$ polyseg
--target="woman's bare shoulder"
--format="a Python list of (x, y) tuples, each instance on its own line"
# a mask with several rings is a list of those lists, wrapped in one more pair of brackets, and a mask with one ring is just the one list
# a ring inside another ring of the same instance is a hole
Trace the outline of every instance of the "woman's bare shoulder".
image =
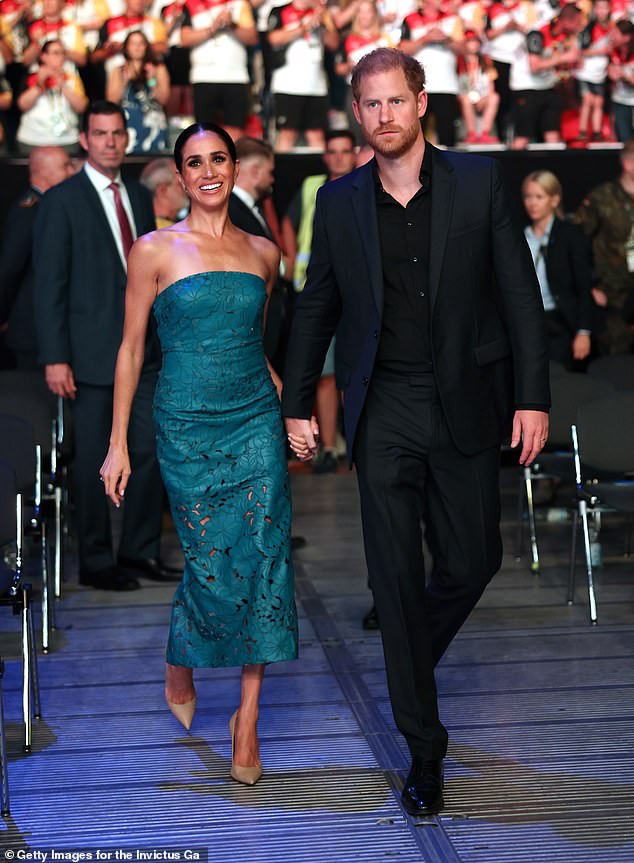
[(250, 239), (251, 245), (253, 250), (257, 256), (263, 258), (269, 269), (276, 270), (279, 265), (280, 251), (277, 245), (267, 238), (253, 235), (248, 235)]

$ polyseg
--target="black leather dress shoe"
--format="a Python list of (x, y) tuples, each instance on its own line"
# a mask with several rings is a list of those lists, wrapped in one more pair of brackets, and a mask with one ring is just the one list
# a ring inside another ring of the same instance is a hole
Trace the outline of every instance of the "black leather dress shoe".
[(367, 631), (375, 631), (380, 629), (377, 611), (375, 606), (373, 605), (371, 609), (367, 612), (363, 619), (362, 624), (362, 628)]
[(443, 794), (443, 760), (427, 760), (415, 755), (412, 761), (412, 766), (403, 788), (401, 798), (403, 806), (409, 814), (417, 816), (433, 815), (441, 811), (444, 805)]
[(94, 571), (80, 571), (79, 580), (80, 585), (102, 590), (115, 591), (129, 591), (139, 589), (141, 586), (137, 579), (122, 571), (117, 567), (112, 566), (102, 570)]
[(136, 571), (144, 577), (154, 581), (163, 582), (172, 582), (179, 581), (182, 576), (183, 570), (165, 565), (160, 558), (132, 559), (125, 557), (119, 557), (118, 562), (119, 567)]

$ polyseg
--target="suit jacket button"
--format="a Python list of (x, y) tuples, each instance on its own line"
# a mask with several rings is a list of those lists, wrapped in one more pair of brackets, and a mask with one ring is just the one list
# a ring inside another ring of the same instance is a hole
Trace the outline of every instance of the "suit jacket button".
[(364, 386), (367, 386), (369, 382), (368, 378), (367, 377), (363, 377), (362, 382)]
[(373, 336), (376, 340), (377, 339), (379, 335), (378, 330), (376, 330), (373, 332)]

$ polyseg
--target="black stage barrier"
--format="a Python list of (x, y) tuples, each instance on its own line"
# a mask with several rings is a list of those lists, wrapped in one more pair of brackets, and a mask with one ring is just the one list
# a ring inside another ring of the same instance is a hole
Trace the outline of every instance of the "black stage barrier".
[[(528, 151), (499, 151), (491, 154), (501, 162), (509, 193), (521, 213), (520, 189), (523, 178), (533, 170), (549, 170), (557, 175), (562, 184), (564, 192), (564, 211), (573, 212), (590, 190), (600, 183), (619, 175), (619, 149), (596, 149), (591, 150), (573, 149), (568, 150)], [(274, 198), (278, 213), (282, 215), (305, 176), (324, 172), (324, 168), (320, 155), (312, 153), (276, 154), (275, 176), (276, 180)], [(9, 206), (26, 189), (28, 182), (28, 163), (26, 158), (0, 158), (0, 217), (2, 225)], [(132, 157), (124, 164), (124, 172), (137, 177), (146, 162), (146, 158)]]

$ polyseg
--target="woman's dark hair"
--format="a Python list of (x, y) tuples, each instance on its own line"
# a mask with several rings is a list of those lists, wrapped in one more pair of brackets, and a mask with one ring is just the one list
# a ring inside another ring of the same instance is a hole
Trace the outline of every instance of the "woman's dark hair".
[(43, 43), (40, 50), (40, 54), (46, 54), (53, 45), (59, 45), (63, 48), (65, 47), (60, 39), (53, 38)]
[(132, 82), (138, 86), (145, 86), (147, 79), (145, 67), (146, 63), (157, 63), (150, 42), (142, 31), (137, 30), (133, 30), (126, 37), (122, 45), (122, 52), (125, 59), (129, 62), (128, 46), (130, 39), (136, 36), (140, 36), (144, 41), (146, 47), (144, 55), (141, 62), (139, 72)]
[(236, 150), (234, 141), (224, 128), (216, 124), (210, 122), (194, 123), (181, 132), (176, 141), (174, 147), (174, 160), (178, 171), (182, 174), (182, 155), (184, 147), (188, 140), (195, 135), (204, 132), (210, 132), (215, 134), (223, 140), (226, 145), (231, 161), (235, 164), (237, 160)]

